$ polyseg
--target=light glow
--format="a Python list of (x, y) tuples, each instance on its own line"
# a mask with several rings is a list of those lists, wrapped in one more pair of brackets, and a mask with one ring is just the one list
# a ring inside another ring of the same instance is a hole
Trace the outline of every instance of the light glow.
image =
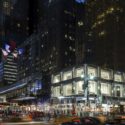
[(74, 0), (78, 3), (84, 3), (86, 1), (84, 0)]

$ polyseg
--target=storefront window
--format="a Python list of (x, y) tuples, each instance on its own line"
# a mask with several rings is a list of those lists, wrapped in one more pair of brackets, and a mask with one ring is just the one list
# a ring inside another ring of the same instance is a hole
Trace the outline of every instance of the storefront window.
[(52, 90), (52, 93), (53, 97), (59, 97), (60, 95), (60, 86), (56, 87), (55, 86)]
[(97, 88), (96, 90), (97, 86), (97, 83), (94, 81), (89, 81), (89, 87), (88, 85), (89, 89), (89, 93), (92, 94), (90, 93), (94, 94), (97, 94)]
[(77, 86), (75, 86), (76, 90), (76, 94), (83, 94), (83, 87), (84, 81), (78, 81), (78, 83), (77, 81), (75, 85)]
[(101, 78), (109, 80), (111, 79), (111, 74), (109, 73), (112, 73), (106, 70), (101, 70)]
[(81, 68), (77, 68), (75, 71), (75, 77), (84, 77), (84, 70), (82, 66)]
[(109, 95), (110, 97), (111, 93), (111, 85), (107, 83), (101, 83), (101, 93), (104, 94)]
[(63, 88), (63, 96), (73, 95), (72, 94), (72, 84), (66, 84), (68, 85), (64, 85)]
[(72, 71), (66, 71), (68, 72), (64, 72), (63, 74), (63, 78), (64, 82), (66, 80), (72, 79)]
[(123, 88), (124, 90), (123, 85), (117, 84), (115, 84), (114, 88), (114, 92), (116, 97), (122, 97), (123, 95), (123, 90), (124, 92)]
[(120, 97), (120, 86), (116, 86), (116, 96)]
[(90, 67), (88, 67), (88, 76), (91, 77), (97, 77), (97, 72), (96, 68)]
[(123, 74), (114, 74), (114, 81), (121, 82), (123, 82), (122, 75)]
[(60, 74), (53, 77), (53, 82), (51, 83), (56, 83), (60, 82)]

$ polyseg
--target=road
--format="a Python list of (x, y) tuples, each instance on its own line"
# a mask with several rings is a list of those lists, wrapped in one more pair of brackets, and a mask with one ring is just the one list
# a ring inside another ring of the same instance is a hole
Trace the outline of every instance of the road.
[(0, 123), (0, 125), (51, 125), (52, 123), (44, 121), (45, 122), (41, 121), (43, 122), (39, 121), (41, 122), (33, 121), (31, 122), (23, 122), (11, 123), (13, 122), (9, 123)]

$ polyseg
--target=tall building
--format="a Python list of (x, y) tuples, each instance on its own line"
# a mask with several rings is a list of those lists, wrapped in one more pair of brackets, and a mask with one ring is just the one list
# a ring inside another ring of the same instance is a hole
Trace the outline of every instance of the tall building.
[(18, 79), (18, 68), (16, 58), (15, 60), (12, 54), (9, 54), (7, 57), (6, 62), (4, 62), (3, 67), (3, 79), (4, 85), (9, 85), (16, 82)]
[(28, 1), (22, 0), (23, 1), (15, 0), (1, 0), (0, 5), (0, 17), (1, 15), (0, 22), (0, 41), (6, 42), (12, 40), (17, 41), (15, 42), (19, 43), (23, 41), (28, 37), (29, 33), (28, 20), (29, 22), (28, 11), (29, 6)]
[(8, 85), (10, 85), (14, 83), (18, 80), (18, 64), (17, 66), (18, 63), (16, 57), (15, 59), (12, 53), (10, 53), (7, 57), (3, 57), (7, 59), (5, 59), (4, 58), (0, 64), (0, 86), (2, 87)]
[(43, 66), (43, 68), (47, 70), (47, 66), (49, 71), (50, 66), (49, 68), (48, 66), (51, 65), (51, 69), (54, 66), (56, 70), (59, 70), (63, 68), (78, 64), (82, 64), (83, 63), (84, 55), (84, 2), (80, 3), (75, 0), (50, 0), (48, 4), (42, 4), (44, 5), (44, 9), (43, 20), (41, 21), (41, 25), (40, 25), (42, 33), (42, 39), (43, 43), (41, 52), (44, 53), (46, 53), (46, 55), (42, 55), (46, 58), (42, 58)]
[(103, 66), (108, 67), (115, 69), (125, 70), (125, 60), (124, 55), (125, 51), (124, 47), (125, 47), (124, 39), (125, 33), (124, 23), (125, 19), (125, 1), (121, 0), (87, 0), (86, 4), (85, 8), (86, 7), (86, 32), (87, 37), (86, 38), (87, 42), (86, 45), (87, 49), (86, 54), (86, 61), (89, 63), (91, 63)]

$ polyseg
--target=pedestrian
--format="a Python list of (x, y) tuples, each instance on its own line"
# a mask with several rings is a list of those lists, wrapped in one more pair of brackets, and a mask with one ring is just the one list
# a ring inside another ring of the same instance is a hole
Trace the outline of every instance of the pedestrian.
[(48, 122), (49, 121), (50, 121), (51, 116), (50, 113), (47, 113)]

